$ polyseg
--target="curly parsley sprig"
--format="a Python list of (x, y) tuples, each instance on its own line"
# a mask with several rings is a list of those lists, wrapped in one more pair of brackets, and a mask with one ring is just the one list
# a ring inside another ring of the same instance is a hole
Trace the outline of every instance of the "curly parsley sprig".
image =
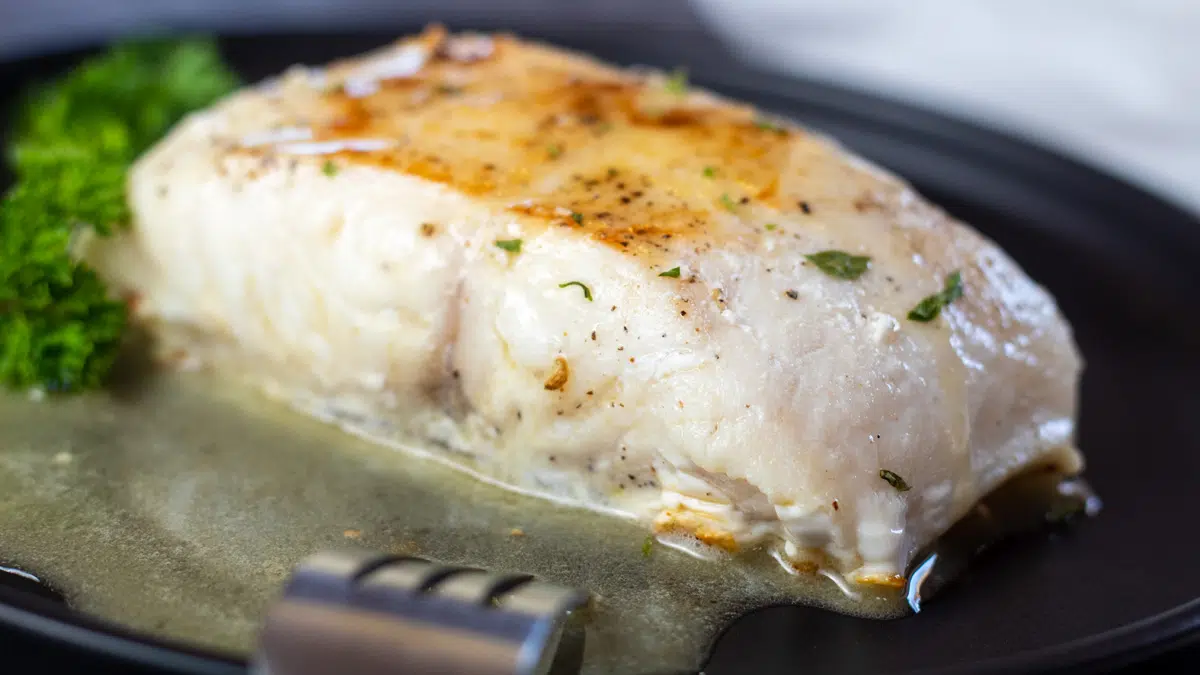
[(72, 392), (100, 386), (115, 360), (127, 319), (126, 305), (111, 298), (104, 283), (88, 265), (72, 257), (71, 244), (81, 227), (89, 227), (103, 237), (128, 224), (130, 215), (125, 196), (126, 174), (134, 160), (188, 112), (208, 105), (238, 86), (238, 79), (222, 61), (214, 43), (205, 39), (126, 43), (86, 60), (59, 80), (29, 92), (8, 156), (16, 181), (0, 200), (0, 383), (15, 390), (39, 387), (52, 392)]

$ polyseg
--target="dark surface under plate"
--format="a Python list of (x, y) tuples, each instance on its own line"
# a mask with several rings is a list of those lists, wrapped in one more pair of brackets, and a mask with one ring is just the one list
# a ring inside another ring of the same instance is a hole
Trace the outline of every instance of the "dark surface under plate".
[[(508, 28), (618, 62), (689, 66), (693, 82), (757, 104), (829, 134), (914, 183), (923, 194), (994, 239), (1055, 294), (1074, 328), (1088, 365), (1083, 383), (1080, 443), (1089, 462), (1086, 475), (1106, 503), (1100, 517), (1063, 536), (1002, 546), (916, 617), (887, 622), (856, 619), (801, 607), (773, 607), (748, 614), (719, 639), (706, 673), (973, 673), (1116, 667), (1192, 641), (1200, 628), (1200, 539), (1192, 535), (1191, 516), (1198, 512), (1195, 482), (1200, 473), (1200, 436), (1194, 426), (1200, 406), (1200, 316), (1195, 312), (1200, 283), (1200, 221), (1122, 183), (1055, 155), (939, 116), (819, 84), (751, 72), (736, 64), (705, 38), (676, 31), (607, 31), (588, 26), (506, 25), (477, 23), (458, 27)], [(317, 63), (378, 45), (418, 25), (396, 25), (384, 34), (344, 36), (296, 35), (232, 39), (226, 43), (228, 57), (252, 79), (297, 62)], [(0, 65), (0, 92), (10, 92), (35, 73), (44, 74), (70, 61), (58, 58)], [(198, 673), (237, 670), (229, 662), (177, 659), (174, 664)], [(28, 616), (0, 606), (0, 624), (28, 620)], [(16, 633), (0, 634), (6, 653)]]

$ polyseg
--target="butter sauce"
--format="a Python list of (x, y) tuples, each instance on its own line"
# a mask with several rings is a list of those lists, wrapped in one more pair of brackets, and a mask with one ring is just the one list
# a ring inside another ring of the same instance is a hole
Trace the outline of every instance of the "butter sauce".
[(296, 562), (319, 550), (355, 546), (501, 570), (520, 571), (592, 591), (595, 606), (588, 627), (584, 673), (639, 672), (698, 669), (715, 636), (739, 614), (764, 605), (800, 602), (860, 616), (886, 618), (907, 615), (951, 579), (981, 546), (1016, 530), (1039, 528), (1046, 514), (1094, 513), (1095, 503), (1079, 482), (1059, 490), (1060, 476), (1047, 471), (1017, 490), (1003, 489), (927, 551), (911, 574), (910, 588), (892, 592), (858, 587), (845, 594), (833, 581), (814, 574), (788, 574), (763, 550), (738, 558), (708, 560), (646, 540), (646, 531), (634, 523), (517, 494), (477, 480), (442, 464), (363, 441), (293, 412), (251, 391), (192, 374), (155, 374), (114, 393), (39, 402), (16, 396), (0, 396), (0, 559), (34, 573), (64, 593), (74, 608), (148, 632), (223, 651), (250, 653), (262, 615)]

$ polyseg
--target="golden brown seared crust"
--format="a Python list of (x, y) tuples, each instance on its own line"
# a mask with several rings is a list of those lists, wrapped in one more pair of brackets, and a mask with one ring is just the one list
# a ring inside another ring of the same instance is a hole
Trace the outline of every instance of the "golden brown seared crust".
[[(389, 142), (387, 149), (335, 151), (318, 159), (383, 168), (442, 184), (529, 223), (569, 229), (642, 259), (661, 272), (678, 264), (682, 254), (741, 247), (758, 248), (767, 233), (780, 246), (810, 252), (813, 234), (840, 242), (837, 247), (868, 253), (881, 273), (859, 281), (894, 299), (880, 305), (900, 314), (940, 287), (944, 276), (959, 269), (966, 287), (996, 295), (995, 281), (1008, 282), (1017, 269), (1003, 263), (998, 271), (979, 267), (997, 261), (994, 255), (978, 255), (993, 245), (908, 190), (908, 186), (842, 153), (831, 143), (784, 120), (764, 118), (755, 108), (699, 90), (674, 87), (662, 73), (621, 70), (588, 57), (504, 35), (450, 35), (438, 25), (375, 52), (329, 64), (321, 87), (262, 97), (276, 126), (299, 126), (311, 131), (311, 142), (366, 140)], [(999, 297), (984, 298), (975, 290), (955, 306), (1002, 337), (1022, 325)], [(366, 93), (350, 85), (408, 48), (423, 54), (411, 72), (372, 79)], [(890, 275), (926, 265), (922, 289), (892, 284)], [(274, 161), (269, 145), (232, 149)], [(421, 234), (429, 237), (437, 226), (430, 224)]]
[[(396, 144), (385, 151), (336, 153), (337, 162), (373, 164), (441, 183), (480, 199), (498, 201), (516, 212), (562, 226), (581, 228), (595, 238), (635, 253), (641, 248), (659, 248), (676, 235), (710, 241), (715, 217), (753, 206), (800, 212), (802, 204), (779, 193), (779, 176), (789, 165), (792, 146), (808, 137), (798, 129), (761, 118), (752, 107), (737, 105), (704, 92), (681, 91), (660, 74), (636, 74), (611, 68), (585, 57), (521, 41), (508, 35), (450, 37), (438, 26), (374, 54), (332, 64), (327, 70), (331, 84), (307, 110), (295, 110), (296, 121), (311, 125), (314, 141), (386, 139)], [(366, 95), (343, 85), (368, 60), (413, 44), (421, 46), (429, 56), (412, 75), (379, 79)]]

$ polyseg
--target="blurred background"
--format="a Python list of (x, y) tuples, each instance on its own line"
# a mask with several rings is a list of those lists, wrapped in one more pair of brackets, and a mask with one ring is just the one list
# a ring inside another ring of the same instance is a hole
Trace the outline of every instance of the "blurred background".
[(1071, 153), (1200, 212), (1200, 0), (743, 0), (289, 0), (0, 0), (0, 59), (130, 30), (162, 26), (210, 29), (242, 33), (268, 29), (382, 27), (390, 20), (439, 19), (454, 25), (457, 18), (484, 15), (517, 28), (536, 24), (539, 16), (565, 17), (583, 31), (600, 24), (710, 35), (714, 54), (728, 52), (770, 70), (798, 73), (882, 93), (978, 121)]
[(694, 0), (689, 4), (742, 54), (767, 68), (801, 71), (887, 93), (1001, 127), (1106, 166), (1200, 210), (1200, 1), (1186, 0)]

